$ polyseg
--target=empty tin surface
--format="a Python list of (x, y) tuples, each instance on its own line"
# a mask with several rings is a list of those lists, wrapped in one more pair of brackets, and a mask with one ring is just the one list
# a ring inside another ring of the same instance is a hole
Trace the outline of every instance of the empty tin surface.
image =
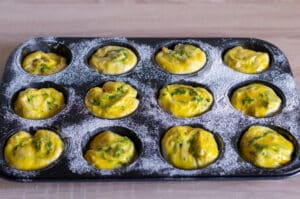
[[(262, 40), (246, 38), (103, 38), (59, 38), (48, 37), (31, 39), (20, 45), (10, 56), (4, 70), (0, 92), (0, 103), (1, 109), (0, 116), (0, 145), (1, 149), (0, 160), (0, 174), (4, 177), (20, 181), (45, 180), (109, 180), (134, 179), (149, 180), (153, 179), (170, 180), (184, 180), (208, 178), (272, 178), (289, 176), (297, 173), (300, 169), (300, 156), (298, 152), (300, 133), (300, 102), (296, 87), (287, 58), (278, 48), (271, 44)], [(167, 130), (176, 125), (188, 125), (205, 128), (215, 135), (219, 144), (220, 156), (215, 162), (202, 169), (194, 170), (185, 170), (176, 168), (168, 163), (161, 154), (160, 143), (161, 138)], [(26, 130), (32, 132), (41, 128), (52, 129), (60, 135), (66, 145), (62, 157), (45, 169), (29, 172), (16, 170), (8, 166), (4, 159), (3, 149), (8, 138), (19, 130)], [(256, 167), (241, 158), (238, 149), (238, 142), (243, 132), (250, 126), (256, 124), (278, 127), (288, 132), (287, 138), (291, 138), (295, 146), (294, 160), (289, 164), (277, 169), (264, 169)], [(111, 120), (98, 118), (92, 115), (85, 106), (84, 99), (87, 92), (90, 88), (100, 85), (107, 81), (122, 81), (130, 84), (137, 89), (140, 102), (138, 109), (132, 114), (124, 118)], [(126, 135), (131, 138), (135, 144), (139, 154), (137, 160), (125, 168), (113, 170), (99, 170), (88, 164), (83, 157), (87, 144), (94, 135), (105, 130), (111, 130), (122, 135)], [(193, 85), (202, 85), (211, 91), (214, 97), (214, 102), (210, 110), (200, 116), (184, 119), (175, 117), (164, 111), (158, 104), (157, 98), (159, 90), (166, 85), (178, 82)], [(63, 92), (66, 100), (66, 107), (58, 114), (51, 118), (43, 120), (31, 120), (25, 119), (15, 114), (12, 108), (12, 103), (18, 92), (29, 87), (53, 87)], [(272, 116), (264, 118), (256, 118), (242, 114), (230, 104), (230, 95), (235, 89), (252, 82), (263, 82), (272, 87), (283, 100), (283, 104), (279, 112)], [(189, 43), (199, 47), (207, 54), (207, 62), (203, 68), (195, 73), (187, 75), (173, 75), (165, 71), (158, 66), (154, 58), (157, 52), (164, 46), (171, 47), (178, 43)], [(88, 65), (88, 59), (97, 48), (106, 45), (121, 45), (130, 48), (137, 54), (138, 64), (129, 72), (122, 75), (106, 75), (100, 74)], [(236, 71), (225, 65), (223, 58), (224, 52), (238, 44), (248, 48), (269, 53), (270, 59), (270, 68), (263, 72), (258, 74), (244, 74)], [(21, 63), (25, 55), (37, 50), (51, 51), (62, 55), (67, 58), (69, 64), (63, 71), (47, 76), (41, 76), (31, 75), (22, 69)]]

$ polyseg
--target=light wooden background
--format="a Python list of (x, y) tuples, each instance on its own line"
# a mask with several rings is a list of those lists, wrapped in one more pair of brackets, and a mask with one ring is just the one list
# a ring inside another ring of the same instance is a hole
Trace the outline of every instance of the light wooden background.
[[(252, 0), (248, 1), (234, 0), (133, 0), (126, 1), (122, 0), (63, 0), (59, 1), (49, 0), (0, 0), (0, 75), (9, 54), (17, 45), (31, 37), (42, 36), (103, 36), (174, 37), (255, 37), (267, 40), (275, 44), (285, 52), (289, 60), (297, 82), (300, 86), (300, 1), (294, 0)], [(300, 198), (300, 175), (289, 179), (269, 181), (223, 181), (219, 180), (194, 182), (118, 182), (100, 183), (93, 182), (71, 183), (17, 183), (0, 180), (0, 199), (13, 199), (17, 198), (30, 199), (62, 198), (67, 199), (80, 198), (84, 199), (99, 198), (213, 198), (231, 199), (250, 198), (283, 198), (287, 199)]]

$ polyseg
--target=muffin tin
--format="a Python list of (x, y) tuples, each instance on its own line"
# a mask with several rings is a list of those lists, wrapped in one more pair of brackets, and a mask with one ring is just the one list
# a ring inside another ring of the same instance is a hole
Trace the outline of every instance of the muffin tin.
[[(45, 37), (31, 39), (20, 45), (10, 56), (6, 64), (0, 89), (0, 125), (0, 147), (2, 151), (0, 155), (0, 176), (18, 181), (73, 180), (156, 180), (193, 180), (211, 178), (274, 178), (290, 176), (299, 172), (300, 168), (299, 140), (300, 136), (300, 101), (288, 61), (280, 49), (265, 41), (248, 38), (120, 38), (64, 38)], [(216, 136), (220, 151), (220, 156), (215, 162), (202, 169), (194, 170), (185, 170), (176, 168), (168, 163), (162, 156), (160, 146), (161, 138), (167, 130), (176, 125), (190, 125), (196, 127), (201, 127), (210, 131)], [(34, 131), (41, 128), (50, 129), (58, 133), (64, 141), (65, 147), (63, 155), (54, 163), (44, 169), (36, 171), (20, 171), (10, 167), (5, 161), (3, 154), (3, 149), (8, 138), (19, 130)], [(264, 125), (282, 129), (283, 135), (292, 140), (296, 149), (292, 163), (277, 169), (264, 169), (256, 167), (242, 159), (238, 150), (238, 142), (243, 132), (250, 126), (256, 124)], [(102, 84), (107, 81), (122, 81), (130, 84), (137, 89), (140, 102), (138, 109), (132, 114), (124, 118), (111, 120), (98, 118), (92, 115), (85, 106), (84, 99), (88, 89)], [(83, 155), (91, 138), (103, 130), (111, 130), (122, 135), (127, 135), (135, 143), (139, 156), (135, 162), (125, 168), (113, 170), (100, 170), (93, 167), (86, 162)], [(214, 95), (214, 102), (210, 110), (199, 116), (191, 118), (177, 118), (164, 111), (158, 104), (157, 97), (160, 89), (166, 85), (179, 82), (194, 85), (204, 85)], [(29, 120), (16, 115), (13, 110), (12, 104), (18, 92), (29, 87), (53, 87), (63, 92), (66, 100), (66, 107), (59, 113), (52, 118), (41, 120)], [(262, 82), (275, 89), (284, 102), (280, 112), (272, 116), (264, 118), (256, 118), (242, 114), (231, 105), (230, 98), (232, 91), (238, 87), (253, 82)], [(203, 68), (195, 73), (187, 75), (173, 75), (161, 69), (155, 61), (154, 56), (163, 46), (173, 46), (178, 43), (189, 43), (197, 46), (204, 50), (207, 56), (207, 62)], [(106, 45), (120, 45), (128, 47), (136, 53), (138, 58), (138, 64), (129, 72), (122, 75), (104, 75), (89, 67), (88, 60), (92, 53), (99, 47)], [(238, 45), (248, 48), (269, 53), (271, 60), (269, 69), (259, 74), (244, 74), (236, 71), (225, 65), (223, 61), (223, 55), (229, 49)], [(58, 73), (47, 76), (32, 75), (24, 71), (21, 66), (22, 59), (28, 54), (37, 50), (50, 51), (65, 56), (68, 61), (68, 66)]]

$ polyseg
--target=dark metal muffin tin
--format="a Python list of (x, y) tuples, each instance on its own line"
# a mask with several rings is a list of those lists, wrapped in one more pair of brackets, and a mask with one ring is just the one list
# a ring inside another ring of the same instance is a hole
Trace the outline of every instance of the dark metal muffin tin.
[[(32, 39), (20, 45), (9, 57), (3, 75), (0, 93), (0, 103), (1, 109), (0, 116), (0, 146), (2, 151), (0, 155), (0, 176), (18, 181), (55, 180), (146, 180), (193, 180), (211, 178), (249, 178), (262, 179), (284, 177), (296, 174), (300, 169), (300, 156), (298, 152), (300, 133), (300, 103), (295, 84), (288, 61), (282, 52), (272, 44), (258, 39), (242, 38), (127, 38), (58, 38), (49, 37)], [(202, 127), (212, 132), (217, 137), (221, 156), (215, 162), (202, 169), (194, 170), (184, 170), (173, 167), (162, 156), (160, 148), (160, 141), (165, 132), (174, 125), (188, 125)], [(54, 129), (61, 137), (66, 145), (62, 157), (45, 169), (31, 172), (20, 171), (10, 167), (5, 161), (3, 151), (7, 139), (19, 130), (26, 130), (32, 132), (41, 128)], [(285, 129), (289, 134), (282, 134), (293, 141), (296, 149), (293, 160), (290, 164), (277, 169), (264, 169), (256, 167), (241, 158), (238, 149), (238, 142), (243, 132), (250, 126), (258, 124)], [(85, 106), (84, 99), (87, 91), (91, 88), (102, 84), (107, 81), (123, 81), (132, 85), (138, 90), (140, 102), (138, 109), (133, 114), (123, 118), (111, 120), (97, 118), (90, 113)], [(134, 141), (139, 153), (137, 160), (125, 168), (108, 171), (94, 168), (84, 160), (83, 155), (91, 138), (102, 130), (113, 130), (117, 133), (128, 136)], [(193, 118), (183, 119), (177, 118), (167, 113), (158, 105), (157, 98), (158, 92), (163, 86), (177, 82), (195, 85), (203, 85), (211, 91), (214, 97), (214, 103), (210, 110), (202, 115)], [(230, 102), (230, 95), (235, 88), (250, 82), (266, 82), (268, 86), (273, 86), (284, 102), (281, 110), (275, 115), (264, 118), (257, 118), (244, 115), (234, 108)], [(29, 87), (53, 87), (64, 92), (66, 99), (66, 108), (52, 118), (42, 120), (31, 120), (25, 119), (15, 114), (12, 107), (13, 101), (19, 91)], [(204, 50), (207, 56), (207, 62), (203, 68), (195, 73), (187, 75), (173, 75), (161, 69), (155, 61), (154, 56), (163, 46), (173, 46), (177, 43), (189, 43), (197, 46)], [(133, 49), (138, 57), (138, 63), (134, 69), (124, 75), (101, 75), (88, 65), (88, 59), (97, 48), (105, 45), (122, 45)], [(271, 60), (270, 68), (259, 74), (244, 74), (227, 67), (223, 61), (223, 55), (229, 49), (238, 45), (269, 53)], [(32, 75), (24, 71), (21, 66), (22, 59), (28, 54), (36, 50), (51, 51), (62, 55), (68, 59), (68, 66), (58, 73), (47, 76)]]

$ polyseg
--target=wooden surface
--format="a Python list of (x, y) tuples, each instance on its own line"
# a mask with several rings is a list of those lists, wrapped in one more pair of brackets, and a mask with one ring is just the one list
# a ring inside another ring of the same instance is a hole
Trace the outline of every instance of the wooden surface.
[[(129, 1), (121, 0), (88, 0), (84, 1), (76, 0), (64, 0), (56, 2), (52, 0), (0, 0), (0, 63), (1, 73), (8, 55), (17, 45), (31, 37), (51, 35), (56, 36), (111, 36), (188, 37), (255, 37), (267, 40), (275, 44), (285, 52), (290, 62), (299, 88), (300, 82), (300, 1), (294, 0), (252, 0), (248, 1), (234, 0), (164, 0), (133, 0)], [(16, 198), (29, 199), (63, 198), (68, 199), (79, 198), (83, 199), (100, 198), (211, 198), (233, 199), (246, 198), (283, 198), (287, 199), (300, 198), (300, 175), (289, 179), (269, 181), (222, 181), (178, 182), (120, 182), (98, 183), (94, 182), (70, 183), (17, 183), (0, 180), (0, 199), (12, 199)]]

